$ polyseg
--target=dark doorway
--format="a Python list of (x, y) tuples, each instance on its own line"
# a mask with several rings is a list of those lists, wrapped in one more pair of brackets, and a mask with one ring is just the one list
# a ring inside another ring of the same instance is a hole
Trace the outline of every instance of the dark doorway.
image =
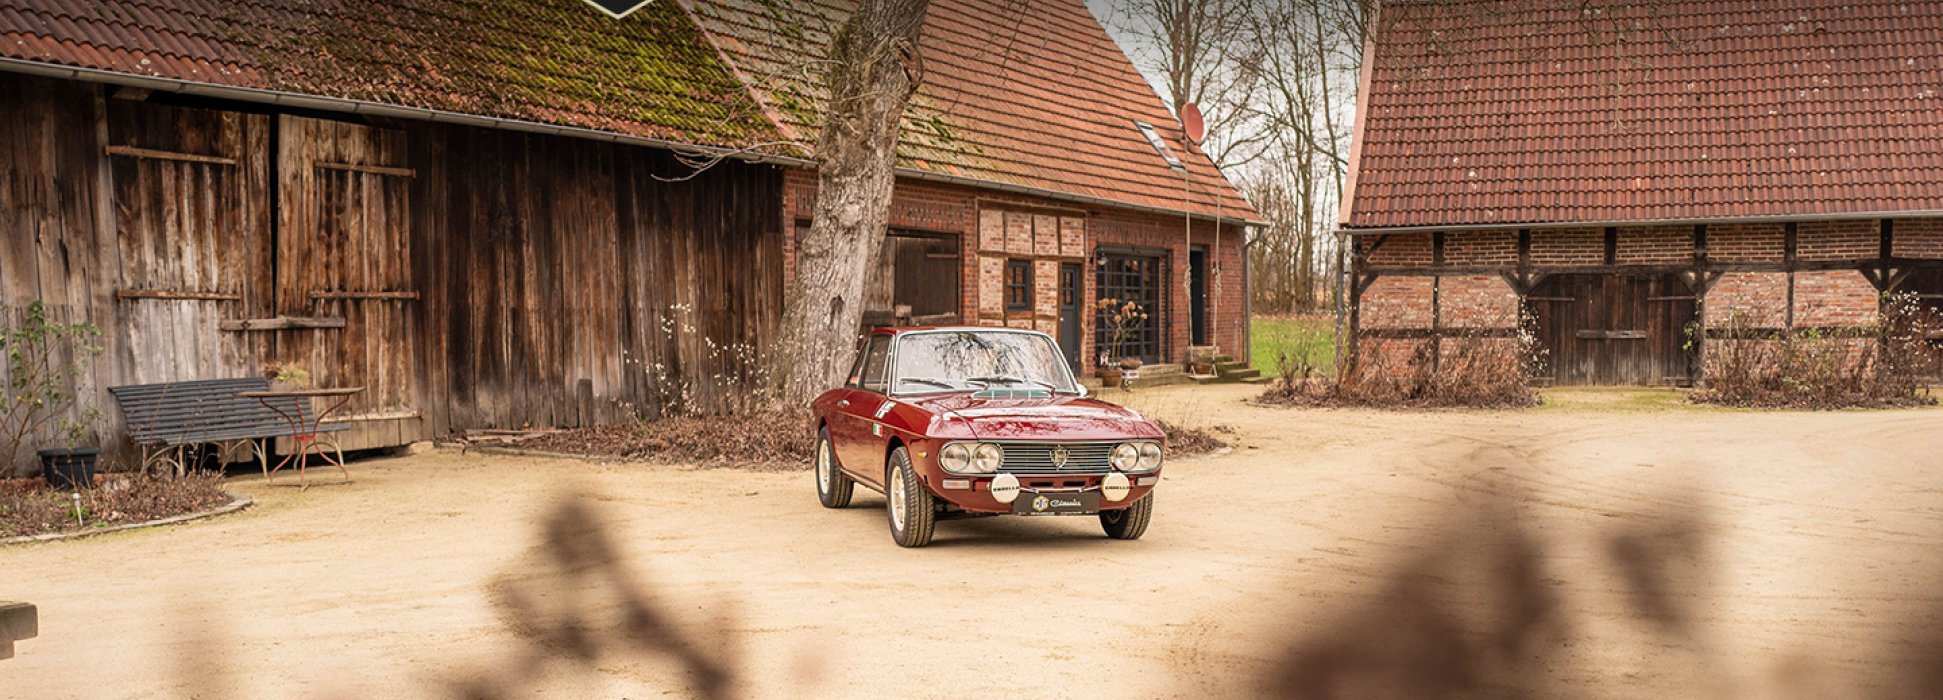
[(1081, 365), (1081, 320), (1082, 280), (1081, 267), (1078, 263), (1062, 263), (1059, 267), (1058, 290), (1058, 342), (1071, 367), (1077, 372)]
[[(1913, 271), (1909, 277), (1897, 291), (1913, 293), (1927, 307), (1939, 314), (1943, 314), (1943, 268), (1921, 268)], [(1935, 335), (1933, 330), (1929, 343), (1939, 354), (1939, 360), (1943, 360), (1943, 335)], [(1943, 378), (1943, 364), (1938, 364), (1937, 369), (1938, 376)]]
[(1195, 246), (1190, 249), (1189, 258), (1189, 300), (1190, 322), (1190, 344), (1194, 346), (1204, 346), (1208, 344), (1207, 333), (1206, 248), (1199, 246)]
[[(953, 235), (891, 230), (884, 239), (877, 268), (869, 274), (864, 295), (864, 321), (866, 326), (881, 326), (907, 322), (925, 325), (946, 325), (958, 322), (960, 298), (960, 264), (959, 239)], [(900, 307), (908, 307), (909, 318), (900, 318), (895, 315)]]
[[(1095, 346), (1113, 358), (1136, 357), (1149, 364), (1158, 363), (1163, 350), (1161, 329), (1166, 325), (1166, 314), (1162, 304), (1164, 287), (1162, 256), (1129, 251), (1102, 251), (1096, 260), (1096, 299), (1113, 300), (1115, 309), (1098, 309), (1095, 324)], [(1146, 318), (1136, 320), (1131, 333), (1116, 347), (1111, 347), (1113, 339), (1109, 315), (1120, 310), (1128, 302), (1134, 303), (1134, 315), (1145, 314)]]
[(1675, 275), (1584, 275), (1552, 275), (1535, 286), (1528, 299), (1536, 317), (1538, 340), (1547, 353), (1540, 371), (1560, 385), (1653, 385), (1688, 381), (1692, 354), (1688, 349), (1687, 329), (1695, 317), (1696, 299), (1689, 287)]

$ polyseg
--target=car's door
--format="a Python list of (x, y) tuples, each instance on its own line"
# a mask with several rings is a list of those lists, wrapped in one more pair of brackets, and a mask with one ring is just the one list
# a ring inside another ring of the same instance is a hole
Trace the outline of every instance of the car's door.
[(882, 477), (884, 439), (876, 428), (876, 411), (887, 401), (891, 335), (874, 335), (865, 346), (857, 369), (849, 379), (837, 403), (839, 420), (832, 420), (832, 438), (840, 461), (847, 472), (871, 484), (880, 484)]

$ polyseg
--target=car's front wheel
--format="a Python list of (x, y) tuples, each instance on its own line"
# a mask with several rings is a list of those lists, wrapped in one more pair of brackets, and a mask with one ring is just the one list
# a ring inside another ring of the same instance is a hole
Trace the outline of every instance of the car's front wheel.
[(813, 459), (819, 500), (824, 507), (834, 509), (847, 507), (851, 502), (855, 484), (841, 469), (836, 460), (827, 428), (819, 428)]
[(936, 516), (935, 499), (921, 484), (910, 462), (905, 447), (898, 447), (891, 453), (886, 480), (887, 511), (892, 537), (899, 546), (910, 548), (923, 547), (932, 540)]
[(1099, 517), (1103, 529), (1109, 538), (1123, 540), (1133, 540), (1141, 537), (1151, 521), (1153, 510), (1153, 494), (1149, 493), (1125, 509), (1101, 511)]

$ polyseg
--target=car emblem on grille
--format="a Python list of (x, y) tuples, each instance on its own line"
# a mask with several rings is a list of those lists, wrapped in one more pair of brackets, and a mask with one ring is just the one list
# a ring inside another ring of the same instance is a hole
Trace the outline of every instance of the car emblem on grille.
[(1070, 456), (1067, 448), (1063, 446), (1053, 448), (1050, 454), (1050, 458), (1052, 465), (1056, 468), (1062, 468), (1067, 462)]

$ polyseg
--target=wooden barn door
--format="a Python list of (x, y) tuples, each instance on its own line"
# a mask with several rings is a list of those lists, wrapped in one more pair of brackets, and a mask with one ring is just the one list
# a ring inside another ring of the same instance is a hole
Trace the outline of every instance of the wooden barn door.
[(149, 383), (257, 375), (268, 340), (259, 335), (222, 329), (225, 320), (262, 316), (271, 308), (268, 162), (269, 122), (265, 116), (110, 99), (106, 101), (109, 175), (112, 181), (114, 230), (117, 238), (115, 298), (119, 323), (102, 325), (117, 336), (110, 339), (115, 383)]
[(319, 386), (365, 386), (343, 412), (359, 424), (350, 442), (362, 446), (381, 446), (415, 440), (420, 406), (418, 387), (419, 290), (413, 277), (409, 208), (410, 183), (415, 173), (404, 166), (407, 156), (404, 133), (360, 125), (284, 115), (279, 119), (280, 219), (276, 281), (279, 313), (285, 316), (344, 320), (341, 328), (281, 331), (279, 356), (305, 364)]
[(1528, 298), (1537, 317), (1539, 341), (1547, 351), (1546, 364), (1556, 385), (1652, 385), (1687, 379), (1691, 354), (1686, 347), (1685, 329), (1694, 319), (1695, 297), (1686, 284), (1673, 275), (1586, 275), (1552, 275), (1536, 286)]

